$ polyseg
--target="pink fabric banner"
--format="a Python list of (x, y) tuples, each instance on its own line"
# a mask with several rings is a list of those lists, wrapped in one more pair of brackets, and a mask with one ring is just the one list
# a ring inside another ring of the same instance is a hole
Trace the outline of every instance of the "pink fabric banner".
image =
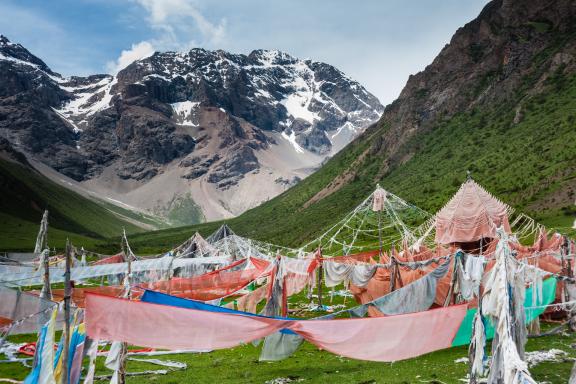
[(210, 312), (140, 302), (99, 295), (87, 294), (86, 299), (85, 319), (87, 335), (91, 338), (97, 340), (120, 341), (127, 342), (134, 345), (153, 348), (206, 350), (230, 348), (261, 338), (278, 331), (287, 325), (290, 321), (282, 321), (261, 317), (251, 317)]
[(186, 309), (89, 294), (86, 299), (86, 310), (85, 319), (88, 336), (94, 339), (126, 342), (136, 345), (156, 348), (205, 350), (229, 348), (267, 336), (283, 328), (291, 329), (318, 347), (339, 355), (356, 359), (389, 362), (415, 357), (433, 351), (450, 347), (453, 339), (465, 315), (467, 308), (466, 304), (403, 315), (373, 318), (330, 320), (302, 320), (292, 321)]
[(299, 321), (290, 328), (318, 347), (338, 355), (361, 360), (392, 362), (410, 358), (450, 347), (467, 311), (467, 304), (441, 308), (427, 311), (386, 317), (331, 320), (315, 320)]

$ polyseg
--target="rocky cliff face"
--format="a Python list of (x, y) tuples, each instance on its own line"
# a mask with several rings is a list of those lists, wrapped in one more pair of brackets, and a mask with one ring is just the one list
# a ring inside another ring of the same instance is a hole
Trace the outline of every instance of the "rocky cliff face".
[[(441, 119), (447, 119), (456, 114), (478, 107), (493, 105), (511, 100), (518, 95), (527, 76), (538, 76), (542, 82), (559, 67), (567, 73), (573, 71), (575, 66), (574, 42), (557, 40), (575, 27), (576, 3), (572, 0), (561, 0), (552, 2), (545, 0), (514, 1), (510, 0), (496, 0), (489, 3), (477, 18), (456, 31), (450, 42), (424, 71), (410, 77), (399, 98), (387, 107), (377, 127), (389, 126), (389, 130), (373, 145), (372, 150), (386, 156), (389, 165), (398, 163), (404, 155), (400, 150), (403, 144), (415, 135), (424, 132)], [(543, 52), (565, 44), (565, 53), (560, 52), (551, 58)], [(535, 63), (539, 55), (549, 62), (545, 73), (538, 73), (541, 63)], [(523, 103), (518, 103), (519, 114)], [(532, 92), (538, 92), (537, 86)]]
[[(290, 184), (282, 181), (303, 178), (325, 158), (336, 152), (380, 116), (383, 109), (378, 100), (361, 86), (330, 65), (292, 57), (282, 52), (257, 50), (247, 55), (238, 55), (225, 52), (194, 49), (187, 53), (156, 53), (150, 57), (133, 63), (114, 76), (104, 75), (64, 78), (20, 45), (0, 37), (0, 136), (6, 138), (14, 147), (87, 188), (98, 191), (113, 199), (162, 214), (174, 200), (191, 193), (194, 200), (211, 200), (211, 204), (197, 201), (210, 219), (237, 214), (282, 191)], [(224, 191), (246, 193), (248, 204), (227, 204)], [(255, 193), (245, 179), (248, 174), (257, 175), (262, 191)], [(163, 186), (174, 190), (160, 198), (151, 200)]]

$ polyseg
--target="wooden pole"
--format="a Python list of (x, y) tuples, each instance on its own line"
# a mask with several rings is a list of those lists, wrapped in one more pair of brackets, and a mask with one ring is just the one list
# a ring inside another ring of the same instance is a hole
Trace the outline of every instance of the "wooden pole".
[(390, 283), (390, 292), (392, 292), (395, 290), (396, 272), (397, 265), (396, 264), (395, 258), (392, 254), (391, 259), (391, 264)]
[(391, 268), (390, 273), (390, 292), (393, 292), (395, 289), (396, 274), (396, 270), (397, 266), (395, 256), (394, 257), (395, 246), (393, 242), (390, 251)]
[[(323, 307), (322, 299), (323, 287), (323, 264), (321, 260), (318, 268), (317, 283), (318, 301), (318, 305), (321, 310)], [(322, 248), (320, 247), (319, 246), (318, 251), (319, 256), (321, 259), (322, 253)]]
[[(573, 277), (571, 261), (571, 255), (570, 254), (572, 242), (566, 236), (563, 241), (561, 253), (563, 262), (563, 273), (569, 277)], [(571, 332), (576, 332), (576, 310), (568, 310), (568, 325)], [(572, 299), (568, 293), (567, 285), (572, 283), (564, 282), (565, 287), (564, 288), (565, 297), (565, 301), (569, 301)], [(566, 266), (564, 266), (564, 255), (567, 255), (566, 262)], [(573, 369), (572, 373), (574, 376), (575, 369)]]
[(44, 283), (43, 288), (41, 292), (41, 297), (44, 299), (52, 300), (51, 286), (50, 279), (50, 275), (49, 254), (49, 250), (44, 248), (43, 253), (43, 265), (44, 273), (43, 277)]
[(382, 237), (381, 222), (381, 210), (379, 210), (378, 213), (378, 228), (379, 246), (379, 255), (380, 259), (382, 257), (383, 247)]
[(573, 277), (572, 263), (572, 259), (573, 255), (570, 254), (572, 246), (572, 241), (566, 238), (566, 252), (570, 257), (567, 258), (567, 268), (568, 268), (567, 272), (567, 276), (569, 277)]
[(65, 256), (65, 274), (64, 297), (64, 311), (65, 323), (63, 333), (63, 350), (62, 357), (63, 361), (62, 380), (62, 384), (69, 384), (68, 370), (70, 335), (70, 309), (71, 291), (70, 272), (72, 257), (71, 252), (72, 254), (71, 246), (69, 241), (67, 238)]
[[(123, 249), (125, 249), (125, 253), (127, 262), (127, 274), (125, 278), (127, 282), (127, 290), (124, 295), (130, 300), (132, 299), (131, 288), (131, 268), (132, 254), (129, 245), (128, 246), (125, 230), (123, 230)], [(127, 343), (123, 342), (120, 354), (120, 363), (118, 373), (118, 384), (125, 384), (126, 380), (126, 362), (128, 350)]]

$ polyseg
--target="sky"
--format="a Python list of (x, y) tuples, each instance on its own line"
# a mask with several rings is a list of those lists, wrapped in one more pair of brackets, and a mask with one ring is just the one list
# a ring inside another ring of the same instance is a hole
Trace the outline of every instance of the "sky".
[(14, 42), (20, 43), (47, 63), (53, 70), (66, 76), (116, 72), (134, 60), (151, 55), (155, 51), (186, 51), (194, 47), (217, 49), (247, 54), (256, 49), (278, 49), (300, 58), (306, 58), (331, 64), (362, 84), (385, 105), (397, 98), (409, 76), (424, 69), (450, 40), (455, 31), (478, 15), (488, 0), (210, 0), (3, 0), (0, 4), (0, 32)]

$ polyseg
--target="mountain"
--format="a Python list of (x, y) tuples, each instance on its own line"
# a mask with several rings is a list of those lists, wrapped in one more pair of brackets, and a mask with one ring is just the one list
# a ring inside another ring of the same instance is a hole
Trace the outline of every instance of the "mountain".
[[(487, 4), (478, 17), (456, 31), (450, 42), (424, 70), (410, 77), (399, 98), (386, 107), (382, 117), (315, 173), (276, 198), (227, 222), (237, 233), (287, 245), (297, 245), (319, 234), (365, 198), (378, 183), (395, 194), (431, 212), (442, 207), (465, 179), (468, 169), (474, 178), (502, 200), (551, 226), (568, 233), (574, 221), (576, 192), (576, 3), (572, 0), (528, 0), (522, 1), (494, 0)], [(168, 230), (135, 236), (134, 245), (144, 248), (178, 241), (197, 228), (209, 230), (206, 226)]]
[(47, 176), (82, 193), (96, 193), (108, 202), (164, 217), (174, 225), (235, 216), (280, 193), (310, 174), (380, 116), (383, 109), (378, 100), (359, 84), (328, 64), (298, 59), (278, 51), (257, 50), (247, 55), (193, 49), (187, 53), (159, 52), (133, 63), (115, 75), (99, 75), (64, 78), (24, 48), (2, 36), (0, 40), (0, 135), (28, 157), (33, 165)]

